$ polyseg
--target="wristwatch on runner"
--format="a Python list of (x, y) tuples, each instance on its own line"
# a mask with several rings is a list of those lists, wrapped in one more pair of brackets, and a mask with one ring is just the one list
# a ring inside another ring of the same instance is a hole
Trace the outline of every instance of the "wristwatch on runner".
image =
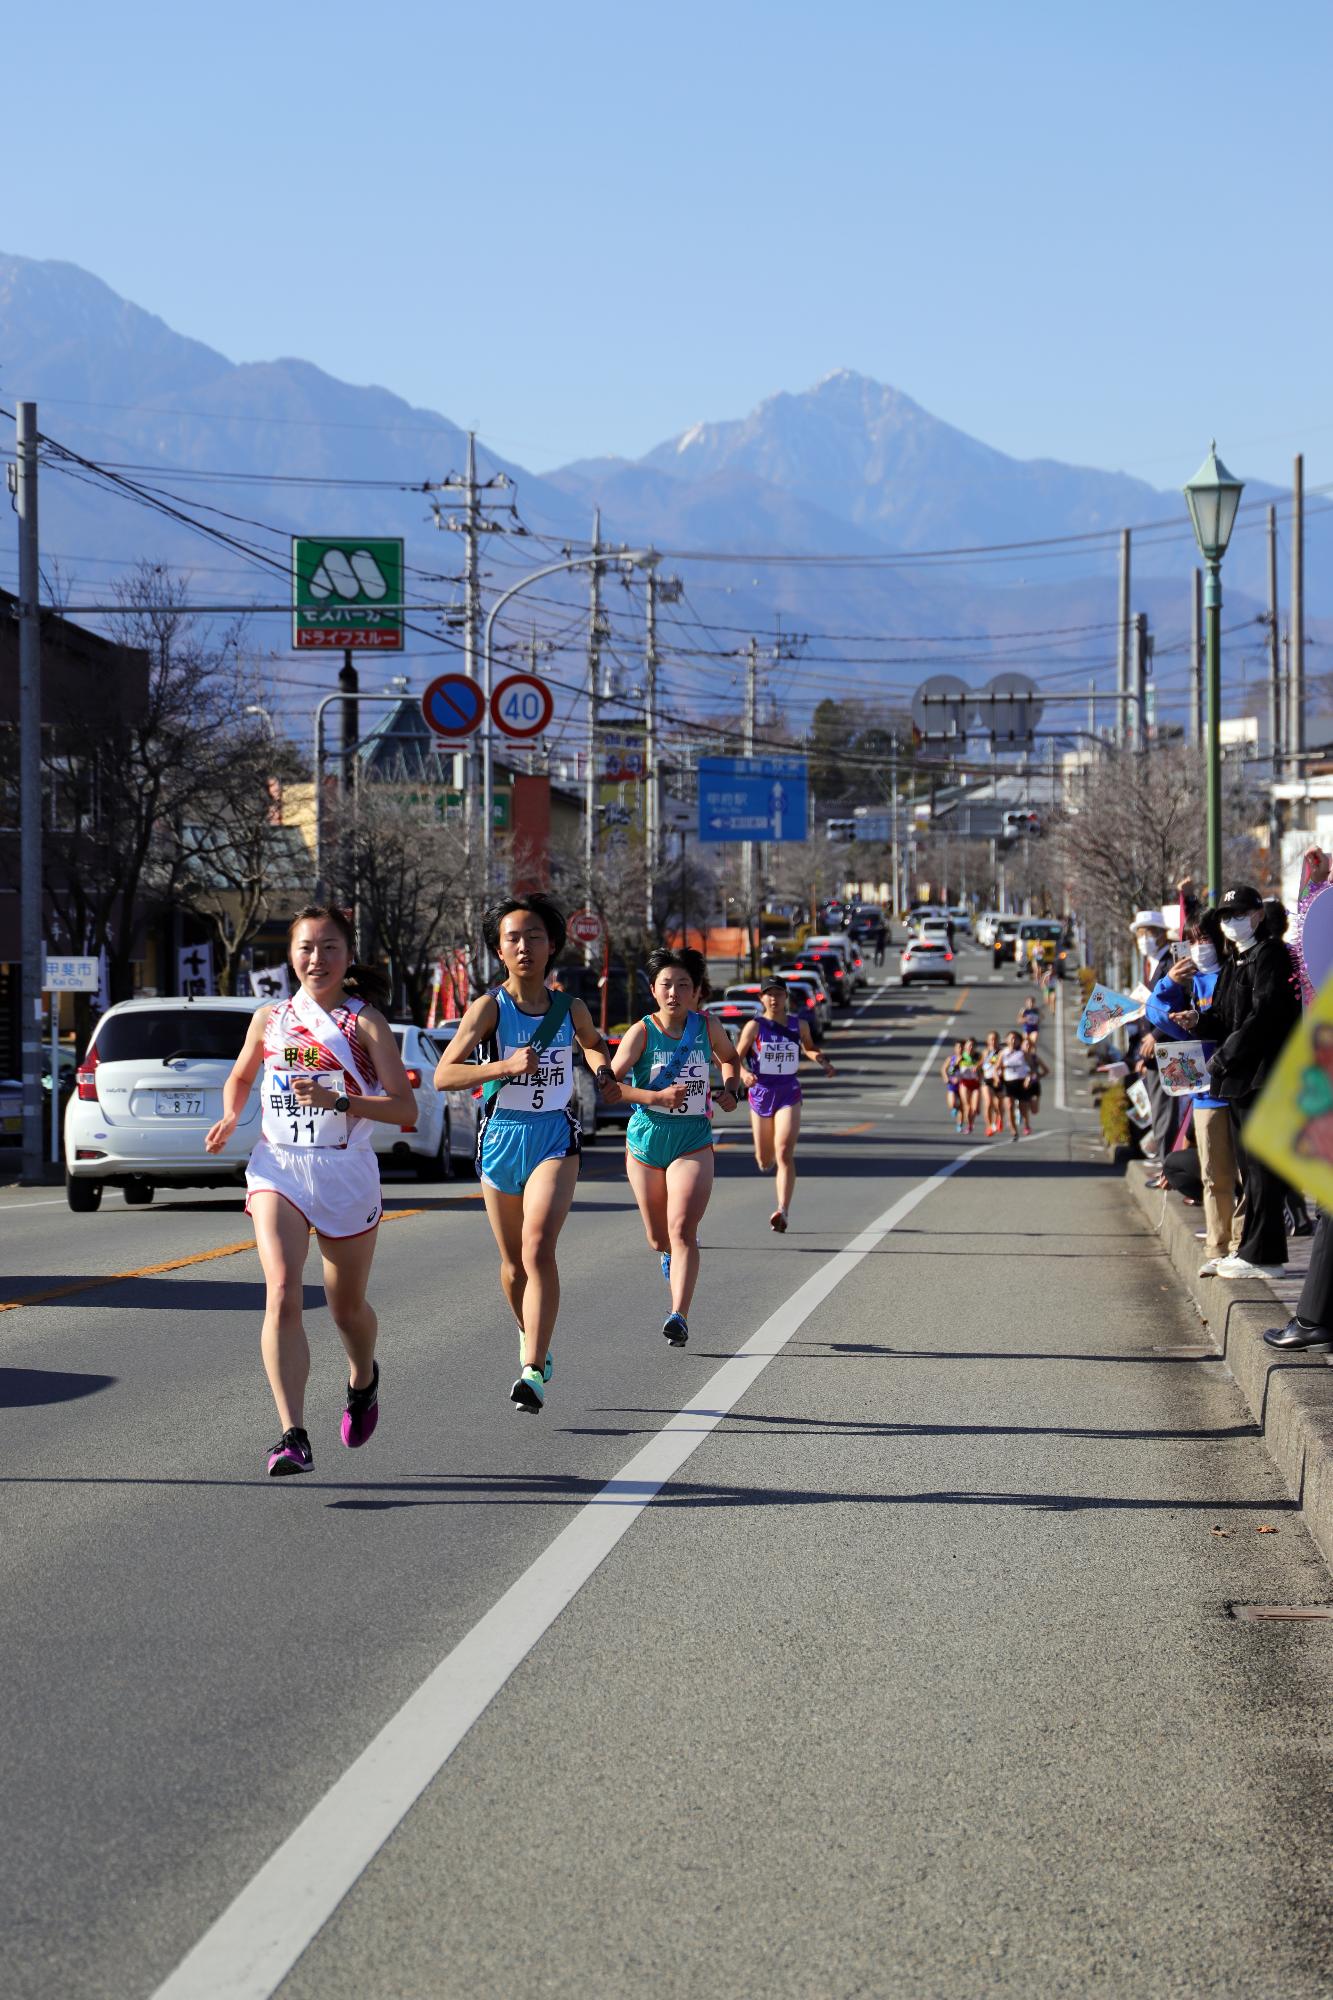
[(609, 1064), (602, 1064), (595, 1073), (595, 1081), (599, 1087), (609, 1082), (614, 1080), (614, 1073)]
[(345, 1094), (340, 1094), (335, 1098), (333, 1107), (336, 1113), (346, 1114), (348, 1112), (350, 1103), (349, 1097)]

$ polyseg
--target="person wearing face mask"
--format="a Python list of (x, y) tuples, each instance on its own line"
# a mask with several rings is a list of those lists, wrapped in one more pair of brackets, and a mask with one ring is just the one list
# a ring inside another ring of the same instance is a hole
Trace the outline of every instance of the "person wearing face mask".
[(1209, 1064), (1210, 1094), (1228, 1102), (1242, 1186), (1240, 1243), (1232, 1253), (1217, 1260), (1217, 1275), (1229, 1278), (1280, 1271), (1286, 1264), (1285, 1185), (1277, 1174), (1245, 1150), (1242, 1127), (1300, 1014), (1299, 990), (1288, 949), (1266, 920), (1263, 899), (1251, 885), (1229, 888), (1217, 908), (1227, 954), (1208, 1007), (1197, 1013), (1197, 1032), (1219, 1045)]
[[(1205, 1227), (1205, 1258), (1198, 1275), (1215, 1275), (1220, 1261), (1238, 1250), (1242, 1225), (1237, 1208), (1237, 1163), (1227, 1100), (1205, 1089), (1190, 1100), (1201, 1182)], [(1216, 910), (1208, 909), (1186, 923), (1184, 934), (1186, 954), (1176, 959), (1170, 974), (1159, 983), (1148, 1003), (1148, 1016), (1160, 1032), (1178, 1039), (1185, 1031), (1176, 1015), (1209, 1008), (1220, 974), (1226, 945)], [(1216, 1052), (1216, 1045), (1205, 1041), (1203, 1048), (1205, 1062)]]
[[(1151, 1105), (1150, 1141), (1144, 1155), (1159, 1173), (1174, 1139), (1179, 1121), (1178, 1101), (1162, 1087), (1154, 1061), (1157, 1033), (1149, 1008), (1141, 1031), (1130, 1039), (1130, 1063), (1140, 1071)], [(1138, 982), (1148, 989), (1150, 997), (1170, 971), (1172, 962), (1164, 916), (1159, 909), (1140, 909), (1131, 926), (1137, 959)]]

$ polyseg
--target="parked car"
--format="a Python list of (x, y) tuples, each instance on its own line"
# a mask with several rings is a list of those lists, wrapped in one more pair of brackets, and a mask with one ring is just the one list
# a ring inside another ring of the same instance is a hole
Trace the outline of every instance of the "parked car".
[(852, 1000), (851, 979), (845, 963), (840, 954), (822, 951), (812, 951), (807, 948), (792, 963), (791, 970), (798, 973), (811, 969), (821, 975), (834, 1006), (850, 1006)]
[(868, 984), (868, 977), (865, 972), (863, 957), (856, 943), (844, 932), (807, 938), (802, 949), (803, 955), (824, 952), (831, 952), (839, 956), (845, 968), (849, 984), (849, 993), (859, 986)]
[(815, 973), (798, 974), (783, 970), (776, 975), (789, 987), (791, 1018), (804, 1014), (809, 1022), (812, 1040), (818, 1045), (822, 1042), (832, 1020), (832, 1005), (822, 979)]
[(430, 1033), (411, 1023), (390, 1023), (417, 1103), (417, 1116), (413, 1125), (400, 1127), (376, 1122), (372, 1127), (374, 1149), (381, 1158), (412, 1165), (422, 1180), (443, 1180), (458, 1172), (466, 1174), (474, 1170), (478, 1105), (470, 1091), (439, 1092), (434, 1087), (433, 1074), (444, 1047), (458, 1026), (455, 1020)]
[(999, 969), (1003, 962), (1014, 960), (1016, 943), (1023, 920), (1020, 916), (1000, 916), (994, 925), (991, 943), (994, 969)]
[(902, 986), (932, 980), (951, 985), (955, 984), (954, 956), (947, 943), (932, 938), (924, 939), (917, 938), (908, 941), (901, 955), (900, 968)]
[(746, 998), (734, 999), (729, 997), (707, 1003), (702, 1011), (705, 1016), (716, 1020), (734, 1042), (747, 1020), (762, 1017), (762, 1007), (757, 998)]
[[(21, 1077), (0, 1077), (0, 1142), (9, 1141), (21, 1143), (23, 1086)], [(75, 1084), (77, 1058), (72, 1050), (62, 1046), (58, 1049), (59, 1101), (62, 1109)], [(42, 1118), (43, 1124), (43, 1146), (45, 1150), (50, 1127), (50, 1104), (51, 1074), (49, 1045), (43, 1045), (41, 1057), (40, 1081), (43, 1094)]]
[(127, 1203), (146, 1206), (158, 1185), (218, 1187), (242, 1185), (246, 1162), (260, 1132), (260, 1097), (253, 1090), (232, 1135), (220, 1155), (205, 1154), (204, 1136), (222, 1113), (222, 1087), (241, 1048), (257, 1002), (252, 998), (153, 998), (118, 1003), (102, 1014), (76, 1076), (76, 1087), (65, 1112), (66, 1195), (74, 1212), (96, 1211), (106, 1184), (122, 1187)]

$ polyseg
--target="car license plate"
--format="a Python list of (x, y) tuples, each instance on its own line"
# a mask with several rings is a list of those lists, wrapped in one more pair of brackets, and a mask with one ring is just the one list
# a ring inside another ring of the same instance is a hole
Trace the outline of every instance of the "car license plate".
[(156, 1114), (160, 1117), (200, 1116), (204, 1113), (205, 1101), (202, 1092), (185, 1090), (165, 1091), (156, 1092)]

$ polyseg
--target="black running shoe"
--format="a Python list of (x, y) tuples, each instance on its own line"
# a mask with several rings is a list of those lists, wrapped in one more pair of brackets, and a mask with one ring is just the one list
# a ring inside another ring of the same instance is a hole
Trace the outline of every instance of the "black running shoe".
[(312, 1469), (313, 1458), (309, 1439), (305, 1429), (289, 1428), (268, 1455), (268, 1476), (275, 1477), (302, 1473)]
[(541, 1370), (525, 1365), (512, 1387), (509, 1397), (519, 1411), (530, 1414), (539, 1414), (544, 1406), (545, 1387)]
[(672, 1347), (684, 1347), (688, 1340), (688, 1325), (683, 1315), (673, 1311), (663, 1324), (662, 1335)]

